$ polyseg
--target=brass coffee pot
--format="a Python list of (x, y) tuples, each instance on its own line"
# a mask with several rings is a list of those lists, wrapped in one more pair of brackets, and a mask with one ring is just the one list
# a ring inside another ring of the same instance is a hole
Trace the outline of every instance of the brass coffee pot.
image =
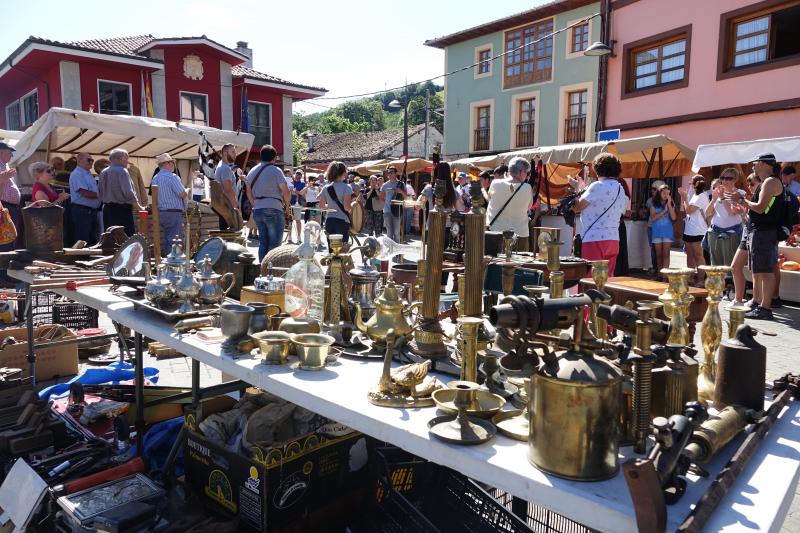
[(409, 305), (405, 305), (400, 297), (397, 286), (390, 277), (380, 297), (375, 300), (376, 310), (372, 317), (365, 324), (362, 317), (362, 311), (359, 303), (355, 302), (356, 308), (355, 323), (356, 327), (378, 346), (385, 346), (388, 332), (393, 329), (397, 337), (404, 336), (408, 337), (412, 331), (412, 326), (408, 318), (414, 308), (420, 306), (421, 302), (415, 302)]

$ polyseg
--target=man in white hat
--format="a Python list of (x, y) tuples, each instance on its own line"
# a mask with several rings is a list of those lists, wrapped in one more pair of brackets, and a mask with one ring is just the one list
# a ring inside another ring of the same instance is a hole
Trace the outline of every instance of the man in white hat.
[(176, 162), (168, 153), (162, 153), (155, 158), (159, 168), (158, 172), (153, 178), (151, 184), (158, 186), (158, 204), (160, 220), (161, 238), (161, 249), (163, 254), (167, 254), (170, 250), (170, 243), (174, 237), (184, 239), (184, 215), (187, 204), (188, 194), (181, 181), (180, 177), (174, 173)]

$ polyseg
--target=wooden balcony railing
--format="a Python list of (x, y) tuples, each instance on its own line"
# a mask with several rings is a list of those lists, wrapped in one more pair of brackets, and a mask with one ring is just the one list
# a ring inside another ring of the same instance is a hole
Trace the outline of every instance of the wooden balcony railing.
[(478, 151), (489, 150), (490, 144), (490, 128), (478, 128), (474, 130), (474, 146), (473, 150)]
[(565, 119), (564, 136), (564, 143), (581, 143), (586, 141), (586, 115), (576, 116)]
[(516, 143), (516, 147), (531, 147), (535, 145), (535, 122), (528, 122), (526, 123), (521, 123), (517, 125)]

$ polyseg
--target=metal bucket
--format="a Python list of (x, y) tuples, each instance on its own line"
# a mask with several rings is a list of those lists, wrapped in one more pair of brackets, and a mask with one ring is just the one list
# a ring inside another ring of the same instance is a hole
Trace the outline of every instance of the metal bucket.
[(39, 200), (22, 209), (24, 228), (25, 247), (29, 252), (48, 253), (62, 249), (64, 244), (63, 233), (63, 207), (56, 205), (45, 200)]

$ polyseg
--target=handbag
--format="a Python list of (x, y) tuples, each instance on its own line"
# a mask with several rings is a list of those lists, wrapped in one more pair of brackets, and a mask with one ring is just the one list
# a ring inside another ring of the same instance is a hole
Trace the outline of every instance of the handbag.
[(0, 214), (0, 245), (5, 245), (14, 242), (17, 237), (17, 231), (15, 225), (8, 209), (2, 206), (2, 211)]

